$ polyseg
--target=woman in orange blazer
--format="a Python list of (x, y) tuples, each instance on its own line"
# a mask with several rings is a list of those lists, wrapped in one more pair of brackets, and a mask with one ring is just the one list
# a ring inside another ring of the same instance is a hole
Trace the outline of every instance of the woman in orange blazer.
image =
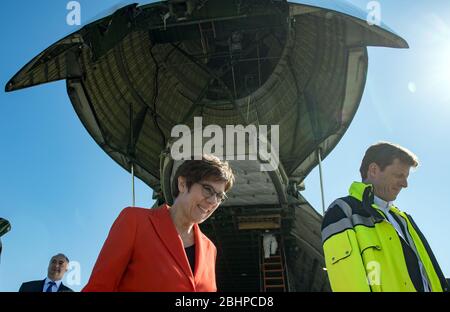
[(232, 187), (234, 176), (227, 162), (222, 162), (214, 156), (204, 155), (202, 160), (187, 160), (177, 170), (172, 189), (175, 200), (171, 207), (165, 204), (155, 209), (127, 208), (123, 210), (113, 225), (97, 260), (88, 283), (82, 291), (156, 291), (163, 292), (216, 291), (215, 271), (216, 249), (214, 245), (200, 230), (198, 224), (206, 220), (217, 208), (226, 197), (225, 193)]

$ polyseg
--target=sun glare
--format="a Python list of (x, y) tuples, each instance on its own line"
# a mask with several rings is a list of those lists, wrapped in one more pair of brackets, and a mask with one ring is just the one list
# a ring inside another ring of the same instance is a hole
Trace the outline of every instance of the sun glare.
[(426, 78), (431, 85), (430, 86), (439, 96), (446, 95), (446, 100), (450, 100), (450, 25), (447, 20), (442, 19), (439, 15), (433, 15), (431, 19), (432, 24), (428, 34), (429, 41), (429, 77)]

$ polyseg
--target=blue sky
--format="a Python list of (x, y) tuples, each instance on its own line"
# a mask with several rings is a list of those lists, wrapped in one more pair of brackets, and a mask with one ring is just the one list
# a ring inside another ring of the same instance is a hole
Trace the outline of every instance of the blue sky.
[[(22, 282), (45, 277), (49, 258), (60, 251), (81, 265), (81, 283), (70, 287), (79, 291), (86, 283), (101, 247), (112, 223), (122, 209), (131, 204), (131, 179), (129, 174), (121, 168), (100, 149), (85, 130), (74, 111), (65, 90), (65, 83), (62, 81), (11, 93), (0, 92), (0, 216), (10, 220), (13, 230), (2, 238), (4, 248), (0, 265), (0, 291), (17, 291)], [(396, 202), (399, 207), (413, 216), (428, 240), (446, 276), (450, 278), (450, 250), (448, 240), (450, 236), (450, 205), (446, 197), (448, 191), (445, 182), (450, 172), (450, 164), (446, 156), (450, 154), (449, 136), (450, 130), (450, 3), (445, 0), (416, 1), (400, 0), (393, 1), (381, 0), (382, 20), (409, 42), (410, 49), (369, 48), (369, 73), (365, 92), (359, 110), (345, 136), (323, 163), (326, 203), (345, 195), (351, 182), (359, 179), (359, 166), (366, 147), (380, 140), (388, 140), (408, 147), (420, 157), (421, 165), (410, 177), (408, 189), (403, 190)], [(30, 59), (76, 28), (66, 24), (67, 1), (40, 1), (36, 3), (7, 1), (1, 3), (0, 18), (0, 32), (3, 39), (0, 78), (2, 86)], [(81, 24), (121, 1), (97, 1), (81, 1)], [(317, 210), (321, 211), (318, 172), (316, 168), (306, 180), (305, 196)], [(137, 182), (137, 206), (148, 207), (152, 205), (152, 191), (142, 183)], [(364, 9), (369, 1), (353, 0), (356, 5)]]

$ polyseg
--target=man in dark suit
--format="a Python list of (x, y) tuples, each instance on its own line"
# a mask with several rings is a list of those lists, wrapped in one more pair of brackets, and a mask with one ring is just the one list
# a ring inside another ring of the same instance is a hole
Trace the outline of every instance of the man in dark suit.
[[(1, 237), (5, 234), (11, 230), (11, 226), (8, 220), (1, 218), (0, 219), (0, 237)], [(2, 247), (2, 243), (0, 239), (0, 255), (1, 257)]]
[(64, 275), (68, 269), (69, 259), (63, 254), (58, 254), (53, 256), (49, 262), (47, 278), (43, 280), (32, 281), (23, 283), (20, 288), (18, 292), (73, 292), (73, 290), (67, 287), (62, 283), (62, 279)]

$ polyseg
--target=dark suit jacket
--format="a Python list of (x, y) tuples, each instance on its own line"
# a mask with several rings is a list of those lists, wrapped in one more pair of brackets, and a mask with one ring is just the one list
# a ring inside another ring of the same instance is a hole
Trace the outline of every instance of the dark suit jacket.
[[(19, 290), (19, 292), (43, 292), (43, 290), (45, 279), (41, 280), (26, 282), (22, 284)], [(60, 288), (59, 286), (58, 292), (73, 292), (73, 290), (67, 287), (62, 283), (61, 282)]]

